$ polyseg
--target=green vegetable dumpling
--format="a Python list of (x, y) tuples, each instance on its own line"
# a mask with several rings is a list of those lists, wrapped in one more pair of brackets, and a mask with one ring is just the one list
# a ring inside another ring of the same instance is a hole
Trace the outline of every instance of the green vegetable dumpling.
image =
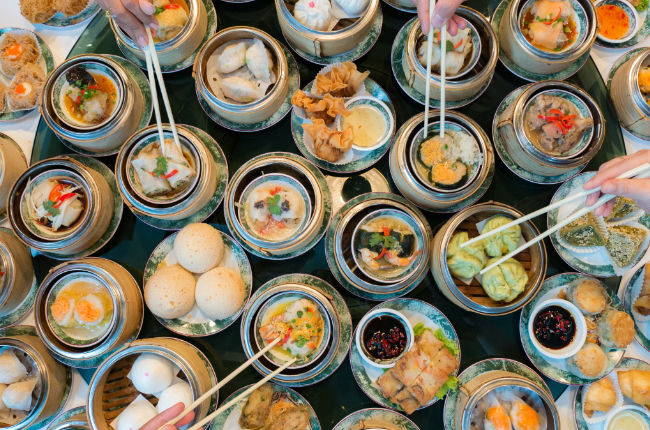
[[(521, 236), (521, 229), (519, 225), (514, 225), (505, 230), (488, 237), (485, 240), (485, 252), (491, 257), (500, 257), (504, 254), (514, 251), (518, 247)], [(512, 219), (504, 216), (494, 216), (487, 221), (483, 227), (481, 234), (484, 234), (512, 221)]]
[[(493, 300), (498, 301), (510, 302), (523, 292), (528, 281), (528, 276), (525, 269), (517, 260), (511, 258), (486, 272), (481, 279), (482, 286), (487, 295)], [(498, 259), (494, 258), (487, 261), (486, 265), (489, 265)]]
[(483, 246), (483, 241), (478, 242), (461, 248), (460, 245), (469, 240), (468, 233), (463, 231), (454, 234), (449, 242), (447, 250), (447, 262), (450, 272), (457, 277), (470, 279), (480, 272), (485, 265), (486, 258)]

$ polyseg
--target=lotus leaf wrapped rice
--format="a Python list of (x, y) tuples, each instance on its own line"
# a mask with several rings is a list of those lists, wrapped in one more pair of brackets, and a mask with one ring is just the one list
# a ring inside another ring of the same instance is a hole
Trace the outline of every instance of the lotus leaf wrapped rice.
[(484, 251), (483, 241), (478, 242), (461, 248), (460, 245), (468, 241), (469, 237), (467, 232), (462, 231), (453, 235), (448, 245), (447, 252), (447, 264), (452, 275), (462, 278), (470, 279), (477, 275), (481, 269), (485, 266), (486, 257)]
[[(486, 272), (481, 279), (481, 284), (484, 290), (489, 297), (496, 301), (510, 302), (523, 292), (528, 281), (528, 276), (524, 267), (516, 260), (511, 258)], [(487, 261), (486, 266), (491, 264), (497, 259), (494, 258)]]
[[(518, 247), (521, 236), (521, 229), (519, 225), (514, 225), (485, 239), (485, 252), (491, 257), (501, 257), (503, 254), (514, 251)], [(484, 234), (512, 221), (510, 218), (503, 216), (494, 216), (487, 221), (483, 227), (481, 233)]]

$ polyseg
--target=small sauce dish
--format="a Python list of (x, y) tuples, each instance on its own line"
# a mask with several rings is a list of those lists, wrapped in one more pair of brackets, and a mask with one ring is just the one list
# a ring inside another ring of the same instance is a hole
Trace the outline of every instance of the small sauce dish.
[(354, 150), (364, 152), (372, 151), (385, 145), (387, 141), (391, 139), (395, 129), (395, 121), (391, 114), (390, 108), (382, 101), (374, 97), (366, 96), (358, 96), (350, 99), (345, 102), (345, 106), (349, 113), (346, 117), (338, 115), (336, 119), (336, 129), (342, 132), (345, 128), (352, 127), (354, 135), (354, 139), (352, 145)]
[(566, 300), (558, 299), (550, 299), (540, 303), (532, 313), (528, 326), (529, 335), (535, 348), (545, 356), (552, 359), (564, 359), (576, 354), (585, 343), (587, 334), (586, 322), (584, 316), (576, 306)]
[(650, 413), (643, 407), (635, 405), (625, 405), (613, 412), (605, 422), (602, 430), (648, 430), (650, 427)]
[(355, 341), (363, 359), (372, 366), (385, 369), (393, 367), (400, 358), (412, 347), (414, 339), (413, 327), (407, 318), (401, 313), (392, 309), (384, 308), (368, 312), (359, 323), (356, 332)]
[[(619, 44), (628, 41), (634, 37), (640, 29), (642, 22), (637, 11), (628, 1), (622, 0), (601, 0), (594, 3), (598, 20), (598, 25), (597, 38), (602, 41), (613, 44)], [(624, 18), (614, 16), (620, 14), (620, 11), (624, 13), (629, 24), (626, 33), (620, 37), (616, 38), (610, 38), (602, 33), (603, 27), (609, 23), (603, 20), (605, 12), (609, 18), (619, 24)], [(611, 10), (605, 11), (601, 10), (601, 8), (608, 8)]]

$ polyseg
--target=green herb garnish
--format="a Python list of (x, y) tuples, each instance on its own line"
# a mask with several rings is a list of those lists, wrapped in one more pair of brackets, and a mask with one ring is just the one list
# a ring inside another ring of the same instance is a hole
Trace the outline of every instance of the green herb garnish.
[(453, 341), (447, 338), (441, 328), (438, 328), (434, 333), (434, 334), (438, 340), (440, 340), (449, 351), (451, 353), (455, 356), (458, 355), (459, 350), (457, 344)]
[(424, 324), (420, 322), (421, 323), (416, 324), (413, 328), (414, 335), (417, 336), (421, 335), (424, 332), (425, 328)]
[(301, 335), (300, 336), (299, 335), (295, 341), (295, 344), (301, 348), (310, 340), (305, 337)]
[(54, 217), (59, 215), (60, 214), (60, 210), (53, 206), (57, 203), (50, 200), (46, 200), (43, 204), (44, 209), (47, 210), (50, 215), (54, 216)]
[(159, 7), (158, 5), (155, 9), (154, 15), (157, 15), (161, 13), (165, 10), (164, 7)]
[(300, 319), (303, 315), (303, 311), (297, 311), (297, 315)]
[(273, 196), (267, 197), (266, 202), (268, 206), (269, 212), (273, 215), (281, 215), (282, 213), (282, 209), (280, 206), (280, 196), (281, 195), (277, 194)]
[(154, 176), (158, 177), (162, 177), (164, 176), (166, 172), (168, 167), (167, 164), (167, 160), (165, 157), (161, 156), (156, 158), (156, 167), (153, 172), (152, 172)]
[(397, 240), (393, 237), (389, 235), (386, 236), (382, 233), (373, 233), (370, 238), (369, 243), (370, 247), (375, 247), (378, 245), (382, 244), (383, 248), (390, 249), (394, 249), (398, 244)]

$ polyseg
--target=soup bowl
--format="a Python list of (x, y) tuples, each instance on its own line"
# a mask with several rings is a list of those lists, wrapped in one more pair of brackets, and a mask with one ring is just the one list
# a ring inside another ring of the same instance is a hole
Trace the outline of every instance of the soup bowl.
[[(201, 101), (205, 102), (212, 111), (229, 121), (240, 124), (254, 124), (265, 120), (272, 116), (284, 103), (288, 93), (289, 83), (289, 68), (285, 54), (282, 47), (277, 40), (264, 31), (252, 27), (236, 26), (219, 31), (203, 45), (196, 58), (193, 69), (197, 95)], [(254, 38), (261, 40), (267, 50), (271, 55), (273, 62), (273, 70), (276, 80), (269, 88), (261, 99), (246, 103), (240, 103), (218, 94), (212, 87), (212, 81), (214, 77), (209, 76), (212, 66), (210, 60), (213, 55), (221, 53), (221, 47), (231, 42), (239, 40), (249, 40)]]
[[(173, 66), (189, 58), (201, 44), (207, 30), (208, 21), (207, 12), (203, 0), (185, 0), (189, 10), (188, 21), (182, 29), (175, 35), (169, 39), (155, 44), (156, 53), (161, 66)], [(113, 32), (118, 42), (122, 44), (129, 53), (143, 61), (145, 60), (144, 52), (121, 28), (112, 16), (109, 21)]]
[(0, 231), (0, 267), (3, 274), (0, 280), (0, 317), (5, 316), (14, 311), (25, 299), (29, 293), (34, 281), (34, 270), (30, 251), (15, 235), (11, 230), (2, 228)]
[(615, 71), (611, 77), (611, 81), (609, 93), (617, 113), (619, 121), (622, 126), (633, 134), (643, 139), (650, 139), (650, 106), (641, 90), (639, 83), (639, 74), (641, 70), (646, 67), (650, 67), (650, 48), (645, 48), (640, 50), (633, 55), (618, 68)]
[(275, 6), (281, 31), (289, 44), (293, 47), (316, 57), (328, 57), (345, 53), (354, 49), (366, 38), (372, 29), (376, 14), (380, 11), (380, 0), (369, 0), (368, 5), (364, 13), (348, 25), (341, 25), (336, 27), (331, 31), (320, 31), (307, 27), (296, 19), (285, 0), (275, 0)]
[[(68, 59), (53, 71), (48, 77), (41, 96), (40, 110), (44, 120), (50, 129), (60, 138), (85, 151), (104, 154), (117, 150), (130, 135), (136, 131), (145, 109), (143, 94), (138, 84), (123, 66), (109, 56), (98, 54), (83, 54)], [(79, 68), (86, 69), (89, 73), (101, 76), (115, 88), (115, 96), (112, 105), (112, 112), (98, 123), (86, 123), (72, 115), (66, 100), (70, 86), (66, 79), (67, 73)]]

